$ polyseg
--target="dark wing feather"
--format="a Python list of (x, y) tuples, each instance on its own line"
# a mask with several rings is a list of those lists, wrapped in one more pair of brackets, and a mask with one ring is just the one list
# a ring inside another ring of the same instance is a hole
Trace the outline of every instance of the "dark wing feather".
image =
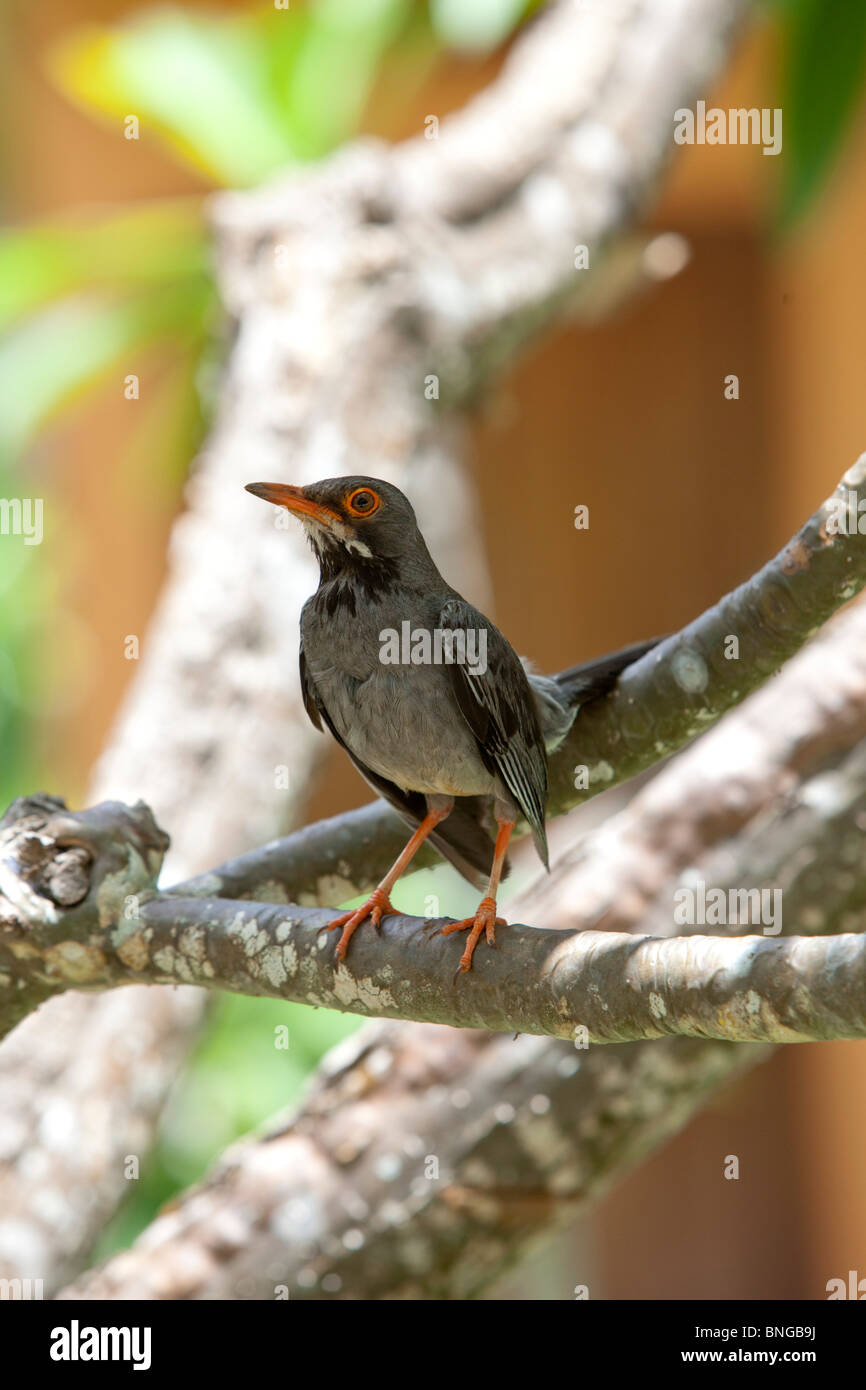
[[(484, 886), (492, 862), (494, 847), (493, 841), (481, 822), (485, 807), (482, 798), (468, 797), (459, 800), (448, 817), (429, 837), (430, 841), (469, 882), (478, 887)], [(302, 642), (299, 654), (300, 678), (304, 707), (315, 728), (322, 730), (324, 724), (335, 740), (346, 752), (363, 778), (401, 817), (413, 829), (419, 825), (427, 813), (426, 799), (422, 793), (405, 791), (364, 764), (344, 742), (334, 725), (324, 703), (320, 699), (307, 668)]]
[[(309, 676), (302, 640), (299, 650), (299, 668), (302, 697), (305, 710), (312, 724), (317, 730), (322, 731), (322, 715), (327, 716), (323, 706), (318, 703), (314, 686)], [(336, 739), (336, 734), (328, 721), (329, 728)]]
[(467, 664), (454, 662), (446, 666), (459, 709), (474, 735), (485, 766), (499, 777), (531, 827), (539, 855), (547, 867), (548, 855), (545, 827), (545, 809), (547, 794), (547, 761), (535, 702), (523, 665), (503, 635), (465, 600), (455, 596), (447, 601), (440, 612), (438, 626), (443, 629), (486, 632), (486, 670), (474, 675)]

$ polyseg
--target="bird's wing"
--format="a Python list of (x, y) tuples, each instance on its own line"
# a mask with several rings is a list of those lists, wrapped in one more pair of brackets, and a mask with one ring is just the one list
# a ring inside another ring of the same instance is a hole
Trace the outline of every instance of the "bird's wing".
[(545, 807), (547, 795), (547, 763), (536, 705), (525, 671), (517, 655), (500, 632), (471, 605), (457, 596), (448, 599), (439, 613), (439, 628), (486, 634), (486, 668), (475, 674), (465, 661), (446, 664), (459, 709), (475, 737), (481, 757), (487, 769), (499, 777), (528, 821), (541, 859), (547, 867), (548, 857), (545, 827)]
[(323, 731), (322, 718), (324, 716), (334, 737), (337, 738), (323, 705), (318, 701), (314, 685), (309, 675), (302, 640), (299, 650), (299, 668), (302, 697), (305, 710), (312, 724), (317, 730)]
[[(432, 844), (475, 886), (482, 886), (486, 881), (494, 851), (493, 841), (482, 823), (484, 805), (480, 798), (469, 797), (458, 800), (454, 809), (429, 837)], [(363, 778), (413, 829), (419, 825), (427, 813), (426, 799), (422, 793), (406, 791), (371, 769), (353, 753), (337, 731), (308, 671), (302, 642), (299, 654), (300, 678), (304, 707), (313, 725), (321, 731), (324, 724), (335, 740), (345, 751)]]

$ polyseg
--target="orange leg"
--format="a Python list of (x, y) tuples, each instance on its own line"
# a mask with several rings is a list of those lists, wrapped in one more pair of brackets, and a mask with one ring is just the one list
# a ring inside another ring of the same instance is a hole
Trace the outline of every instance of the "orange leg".
[(390, 901), (390, 891), (430, 833), (453, 810), (453, 799), (446, 806), (428, 812), (389, 871), (364, 904), (353, 910), (345, 913), (326, 925), (323, 929), (332, 930), (342, 929), (342, 934), (336, 948), (336, 958), (338, 962), (345, 957), (350, 939), (359, 925), (369, 917), (378, 932), (382, 916), (393, 913), (394, 909)]
[(504, 919), (496, 916), (496, 898), (508, 844), (516, 822), (504, 822), (500, 820), (487, 894), (481, 901), (474, 917), (463, 919), (441, 929), (441, 934), (446, 936), (457, 931), (468, 930), (470, 934), (456, 973), (465, 973), (470, 969), (475, 948), (483, 932), (489, 946), (495, 946), (495, 926), (506, 924)]

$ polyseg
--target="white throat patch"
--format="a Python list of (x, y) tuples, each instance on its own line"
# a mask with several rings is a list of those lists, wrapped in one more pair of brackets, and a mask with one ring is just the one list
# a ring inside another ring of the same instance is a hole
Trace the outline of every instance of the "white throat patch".
[(341, 545), (347, 550), (366, 558), (372, 558), (372, 552), (366, 544), (358, 539), (350, 529), (339, 521), (335, 521), (329, 526), (324, 526), (313, 518), (304, 516), (303, 523), (317, 552), (321, 553), (326, 547), (337, 548)]

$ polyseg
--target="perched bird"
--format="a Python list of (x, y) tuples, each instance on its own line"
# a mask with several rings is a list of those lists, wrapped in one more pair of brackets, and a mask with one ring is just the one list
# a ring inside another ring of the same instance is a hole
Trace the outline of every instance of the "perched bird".
[(529, 824), (541, 862), (549, 864), (546, 835), (547, 755), (567, 735), (580, 705), (609, 689), (620, 672), (658, 639), (547, 678), (528, 671), (500, 631), (442, 578), (429, 552), (408, 499), (394, 485), (366, 476), (327, 479), (304, 487), (275, 483), (249, 483), (246, 490), (293, 513), (302, 521), (320, 566), (320, 584), (301, 612), (300, 678), (306, 711), (318, 730), (325, 725), (370, 784), (414, 830), (394, 865), (362, 906), (337, 917), (328, 927), (342, 930), (336, 954), (342, 960), (354, 931), (369, 917), (375, 927), (393, 910), (389, 892), (427, 838), (476, 887), (487, 879), (487, 889), (474, 916), (444, 927), (443, 933), (470, 932), (458, 969), (468, 971), (480, 936), (494, 945), (499, 884), (507, 872), (507, 844), (520, 817)]

